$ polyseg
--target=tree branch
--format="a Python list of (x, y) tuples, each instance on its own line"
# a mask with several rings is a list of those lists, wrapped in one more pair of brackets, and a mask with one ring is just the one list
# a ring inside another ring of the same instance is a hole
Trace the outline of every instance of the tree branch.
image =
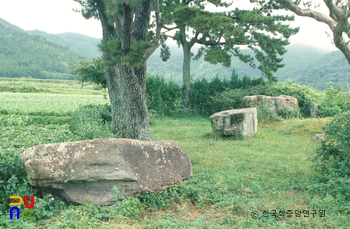
[(180, 28), (178, 27), (180, 26), (176, 26), (172, 28), (168, 27), (164, 25), (161, 25), (161, 28), (163, 28), (169, 31), (176, 29)]
[(329, 16), (313, 10), (307, 9), (303, 9), (298, 6), (291, 1), (289, 0), (278, 0), (276, 1), (282, 4), (282, 5), (296, 14), (300, 16), (303, 16), (310, 17), (320, 22), (322, 22), (328, 25), (332, 31), (333, 31), (337, 24), (337, 23), (334, 19)]
[(161, 29), (162, 27), (161, 22), (161, 18), (159, 0), (156, 0), (155, 12), (156, 20), (156, 31), (155, 40), (156, 44), (155, 44), (151, 47), (146, 50), (144, 55), (146, 60), (151, 56), (158, 47), (159, 45), (158, 43), (160, 39)]
[[(308, 9), (302, 9), (290, 0), (275, 0), (278, 2), (282, 4), (282, 5), (296, 14), (300, 16), (305, 16), (310, 17), (320, 22), (327, 24), (331, 30), (333, 34), (333, 40), (336, 47), (343, 53), (347, 60), (350, 65), (350, 44), (344, 39), (343, 34), (345, 34), (349, 37), (347, 30), (349, 23), (348, 19), (350, 16), (350, 10), (346, 9), (346, 7), (341, 8), (335, 5), (332, 0), (324, 0), (324, 2), (328, 8), (331, 16), (326, 15), (316, 11)], [(348, 0), (349, 5), (350, 5), (350, 1)]]

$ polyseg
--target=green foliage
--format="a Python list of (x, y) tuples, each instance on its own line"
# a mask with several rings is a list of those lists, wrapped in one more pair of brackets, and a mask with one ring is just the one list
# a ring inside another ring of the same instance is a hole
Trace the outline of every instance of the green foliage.
[(35, 217), (36, 221), (40, 221), (49, 219), (59, 214), (61, 210), (66, 209), (66, 207), (63, 201), (61, 200), (55, 200), (53, 199), (51, 194), (48, 194), (48, 195), (41, 198), (36, 197), (35, 200)]
[(350, 93), (349, 86), (346, 91), (345, 89), (339, 87), (335, 88), (334, 88), (332, 83), (329, 83), (325, 91), (325, 95), (321, 103), (320, 104), (319, 113), (320, 117), (333, 116), (342, 112), (344, 112), (350, 109)]
[(247, 93), (245, 90), (249, 88), (261, 87), (261, 90), (267, 85), (265, 81), (262, 77), (253, 79), (251, 79), (248, 77), (239, 78), (234, 70), (233, 70), (230, 80), (222, 80), (217, 76), (210, 81), (204, 78), (197, 80), (191, 84), (191, 90), (190, 94), (191, 108), (194, 113), (205, 115), (210, 115), (216, 112), (223, 110), (237, 108), (242, 108), (241, 102), (243, 98)]
[[(298, 32), (298, 28), (290, 28), (290, 25), (283, 22), (289, 22), (294, 20), (293, 16), (280, 15), (270, 14), (273, 10), (277, 9), (272, 2), (267, 3), (263, 7), (256, 2), (251, 1), (251, 9), (248, 10), (236, 8), (228, 12), (209, 12), (205, 10), (204, 1), (187, 2), (183, 3), (171, 0), (166, 0), (161, 4), (162, 22), (169, 25), (176, 24), (178, 30), (172, 38), (187, 52), (190, 52), (192, 46), (196, 43), (204, 45), (196, 56), (197, 60), (200, 56), (204, 55), (204, 60), (214, 64), (221, 63), (228, 68), (231, 64), (231, 59), (233, 56), (255, 68), (258, 68), (266, 76), (269, 81), (277, 81), (273, 75), (279, 68), (283, 67), (282, 59), (278, 57), (286, 52), (285, 46), (289, 44), (288, 40), (290, 36)], [(216, 7), (233, 5), (222, 1), (219, 0), (210, 2)], [(253, 51), (254, 55), (243, 53), (241, 49), (242, 46), (246, 46)], [(190, 27), (194, 34), (190, 35), (185, 31), (190, 31)]]
[(10, 220), (9, 218), (8, 209), (7, 212), (4, 212), (0, 211), (0, 228), (12, 229), (25, 228), (32, 229), (36, 229), (39, 228), (35, 225), (33, 225), (31, 221), (25, 220)]
[[(202, 114), (209, 115), (222, 110), (242, 108), (242, 100), (245, 96), (258, 95), (276, 96), (283, 95), (289, 95), (297, 98), (301, 114), (304, 117), (310, 117), (310, 112), (315, 104), (318, 102), (318, 97), (320, 97), (321, 93), (310, 87), (292, 83), (291, 81), (281, 84), (273, 84), (265, 82), (262, 78), (252, 79), (245, 77), (241, 79), (237, 78), (237, 76), (233, 76), (230, 81), (226, 82), (224, 81), (220, 83), (225, 86), (223, 86), (211, 91), (207, 88), (209, 83), (205, 80), (193, 82), (193, 96), (192, 100), (194, 101), (193, 107), (196, 108), (196, 112)], [(298, 117), (298, 112), (286, 109), (286, 110), (281, 111), (280, 115), (285, 118)], [(275, 120), (274, 115), (270, 112), (266, 110), (263, 110), (260, 118), (266, 117), (269, 120)], [(204, 91), (198, 91), (204, 89)], [(197, 107), (200, 107), (200, 111)]]
[(267, 123), (271, 123), (275, 122), (283, 120), (282, 119), (282, 118), (278, 116), (276, 112), (273, 110), (268, 108), (262, 107), (263, 108), (258, 108), (257, 111), (258, 118), (259, 124)]
[(0, 117), (0, 202), (3, 203), (0, 207), (0, 211), (7, 211), (9, 204), (9, 196), (14, 195), (24, 196), (27, 195), (32, 195), (35, 193), (29, 185), (28, 187), (26, 174), (20, 162), (20, 156), (26, 148), (37, 145), (46, 143), (63, 142), (69, 139), (73, 139), (73, 135), (68, 131), (67, 126), (47, 125), (45, 127), (34, 125), (31, 123), (29, 118), (24, 116), (22, 117), (8, 116), (6, 117)]
[(141, 54), (146, 52), (145, 51), (154, 45), (156, 44), (154, 42), (146, 41), (138, 41), (140, 42), (136, 42), (132, 45), (131, 45), (130, 49), (127, 54), (123, 57), (123, 63), (130, 67), (140, 67), (144, 66), (146, 59), (145, 61), (144, 55)]
[(179, 112), (182, 106), (181, 101), (182, 103), (182, 97), (181, 99), (182, 94), (181, 89), (178, 85), (173, 82), (165, 82), (164, 78), (154, 77), (147, 77), (146, 82), (146, 89), (147, 105), (150, 112), (152, 113), (154, 112), (159, 115), (169, 115), (174, 113)]
[(322, 184), (318, 186), (324, 192), (329, 193), (336, 197), (338, 196), (344, 196), (345, 200), (350, 202), (350, 130), (350, 112), (344, 112), (346, 113), (341, 113), (335, 116), (329, 124), (324, 127), (324, 129), (326, 136), (325, 140), (321, 142), (320, 146), (316, 149), (316, 155), (313, 160), (315, 163), (316, 170), (319, 174), (319, 179)]
[(197, 196), (197, 192), (195, 192), (190, 188), (186, 186), (180, 185), (175, 185), (173, 186), (168, 188), (160, 193), (143, 192), (141, 198), (141, 202), (150, 210), (168, 209), (174, 202), (179, 203), (180, 203), (187, 200), (191, 201), (194, 203), (198, 197)]
[(49, 229), (50, 228), (54, 229), (69, 228), (105, 228), (103, 224), (99, 220), (96, 216), (98, 212), (98, 207), (94, 205), (89, 203), (85, 203), (84, 205), (78, 206), (71, 206), (60, 214), (59, 220), (54, 221), (50, 224), (44, 221), (41, 223), (45, 226), (44, 227), (50, 225)]
[(75, 135), (77, 139), (82, 140), (98, 138), (102, 138), (115, 137), (112, 133), (111, 119), (110, 113), (110, 109), (109, 105), (85, 105), (87, 106), (82, 106), (72, 113), (71, 118), (69, 122), (69, 128), (71, 132)]
[[(258, 226), (262, 228), (349, 228), (348, 216), (350, 211), (346, 197), (346, 186), (341, 185), (346, 178), (329, 179), (324, 185), (314, 178), (311, 161), (304, 158), (314, 156), (314, 145), (307, 142), (314, 133), (320, 133), (320, 127), (330, 119), (291, 119), (261, 126), (254, 136), (234, 142), (230, 139), (215, 139), (210, 137), (211, 128), (207, 117), (193, 116), (151, 117), (155, 124), (151, 126), (154, 141), (169, 139), (177, 141), (190, 157), (193, 168), (193, 175), (190, 179), (159, 194), (143, 193), (140, 200), (133, 198), (120, 198), (120, 202), (110, 206), (98, 206), (88, 203), (81, 205), (64, 207), (49, 196), (37, 199), (35, 210), (41, 218), (40, 220), (27, 221), (23, 220), (13, 221), (8, 220), (8, 203), (3, 203), (3, 198), (7, 202), (9, 194), (14, 194), (19, 189), (18, 195), (36, 195), (34, 191), (29, 189), (25, 178), (18, 172), (20, 154), (28, 147), (43, 143), (71, 141), (76, 140), (76, 136), (71, 133), (67, 125), (39, 125), (22, 113), (17, 115), (0, 115), (0, 181), (6, 181), (0, 184), (1, 206), (5, 206), (4, 212), (0, 213), (0, 228), (137, 228), (253, 228)], [(326, 217), (306, 217), (294, 218), (282, 217), (278, 219), (261, 217), (262, 210), (285, 209), (299, 210), (300, 209), (326, 209)], [(44, 94), (31, 94), (32, 99), (45, 106), (56, 103), (55, 97), (51, 97)], [(279, 86), (269, 87), (258, 85), (245, 89), (254, 88), (255, 92), (262, 91), (277, 94)], [(30, 110), (43, 118), (46, 114), (37, 106)], [(67, 103), (74, 102), (77, 97), (57, 97)], [(260, 213), (260, 217), (254, 220), (250, 214), (255, 210)], [(326, 194), (331, 192), (325, 185), (338, 191), (332, 196)], [(22, 103), (22, 100), (11, 100), (13, 107)], [(349, 120), (348, 114), (343, 120), (344, 127), (349, 125), (345, 120)], [(59, 114), (61, 106), (50, 111)], [(66, 111), (74, 111), (74, 107), (68, 106)], [(12, 95), (22, 98), (22, 93)], [(338, 135), (348, 135), (345, 130)], [(341, 130), (342, 124), (333, 129)], [(89, 100), (89, 96), (84, 97)]]
[(99, 46), (102, 52), (108, 53), (109, 58), (108, 60), (104, 60), (106, 65), (108, 66), (112, 66), (118, 63), (120, 57), (122, 53), (121, 52), (121, 41), (117, 38), (116, 38), (106, 41), (107, 40), (102, 40), (101, 45)]
[(100, 85), (104, 88), (106, 88), (107, 84), (104, 70), (103, 61), (101, 58), (97, 58), (87, 62), (80, 62), (78, 66), (72, 72), (72, 74), (75, 74), (80, 76), (80, 80), (82, 83), (87, 82), (91, 82)]
[(233, 72), (231, 79), (229, 81), (225, 80), (221, 80), (220, 78), (216, 77), (211, 81), (209, 82), (205, 79), (200, 80), (196, 80), (192, 85), (191, 96), (191, 107), (194, 113), (205, 115), (210, 115), (216, 112), (229, 109), (235, 109), (242, 108), (242, 100), (244, 96), (258, 94), (266, 94), (270, 87), (262, 78), (251, 79), (248, 77), (244, 77), (241, 79)]
[(304, 117), (310, 117), (311, 113), (311, 111), (315, 103), (317, 103), (317, 97), (320, 97), (320, 94), (315, 91), (315, 89), (311, 88), (311, 87), (293, 83), (292, 84), (291, 80), (287, 80), (286, 83), (279, 84), (277, 87), (278, 94), (282, 94), (287, 95), (294, 97), (298, 99), (298, 103), (300, 110), (301, 115)]

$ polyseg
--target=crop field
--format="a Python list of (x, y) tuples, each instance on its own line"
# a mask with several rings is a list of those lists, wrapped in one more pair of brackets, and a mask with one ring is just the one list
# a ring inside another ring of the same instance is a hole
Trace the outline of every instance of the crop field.
[(77, 81), (69, 80), (56, 80), (34, 79), (30, 79), (8, 78), (0, 78), (0, 92), (13, 92), (26, 93), (30, 92), (41, 93), (67, 94), (79, 94), (98, 95), (102, 94), (101, 90), (92, 90), (97, 87), (92, 85), (86, 84), (82, 88), (82, 84)]
[(35, 93), (20, 93), (4, 92), (0, 92), (0, 107), (2, 112), (14, 113), (16, 114), (20, 113), (23, 114), (27, 113), (31, 114), (36, 113), (53, 113), (58, 115), (64, 113), (70, 112), (77, 108), (81, 105), (94, 104), (103, 104), (108, 103), (108, 100), (104, 99), (102, 95), (90, 95), (68, 94), (57, 94)]
[[(330, 195), (314, 192), (312, 187), (317, 186), (314, 176), (312, 160), (318, 143), (310, 143), (309, 139), (316, 133), (323, 133), (322, 126), (329, 122), (329, 118), (290, 119), (271, 123), (259, 124), (258, 133), (253, 136), (239, 140), (219, 138), (212, 136), (209, 118), (201, 116), (185, 116), (180, 114), (168, 117), (151, 116), (151, 132), (153, 140), (175, 140), (188, 154), (193, 166), (193, 176), (188, 180), (160, 194), (144, 194), (140, 199), (128, 198), (115, 205), (102, 207), (89, 204), (63, 206), (62, 202), (53, 201), (49, 197), (37, 198), (35, 208), (37, 219), (32, 221), (21, 220), (11, 221), (8, 216), (8, 209), (5, 205), (0, 212), (0, 228), (155, 228), (283, 228), (287, 229), (312, 228), (350, 228), (349, 204)], [(23, 150), (31, 146), (45, 143), (78, 140), (81, 135), (70, 130), (71, 115), (80, 105), (109, 103), (103, 96), (103, 91), (96, 94), (92, 87), (85, 89), (84, 96), (77, 85), (69, 85), (59, 93), (52, 93), (59, 88), (57, 83), (48, 87), (51, 93), (43, 92), (15, 93), (7, 91), (0, 93), (0, 168), (0, 179), (15, 176), (4, 182), (0, 181), (0, 190), (3, 194), (0, 198), (11, 195), (28, 195), (26, 181), (19, 178), (24, 175), (15, 171), (20, 165), (18, 159)], [(63, 112), (66, 119), (58, 123), (39, 124), (28, 121), (28, 116), (40, 116), (44, 119), (51, 115), (56, 116)], [(45, 82), (34, 82), (33, 88), (40, 89)], [(16, 194), (13, 187), (22, 183)], [(0, 89), (3, 82), (9, 85), (12, 81), (0, 81)]]

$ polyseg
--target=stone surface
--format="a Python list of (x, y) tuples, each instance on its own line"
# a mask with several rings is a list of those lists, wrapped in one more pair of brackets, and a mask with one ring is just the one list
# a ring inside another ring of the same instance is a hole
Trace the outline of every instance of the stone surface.
[(317, 104), (313, 103), (314, 104), (311, 104), (309, 112), (310, 113), (310, 117), (317, 117), (319, 113), (319, 109)]
[(321, 141), (325, 140), (325, 134), (316, 134), (310, 139), (310, 143), (315, 142)]
[(29, 183), (43, 193), (50, 193), (61, 198), (70, 200), (77, 203), (83, 203), (86, 201), (102, 205), (109, 205), (114, 203), (113, 196), (113, 186), (117, 185), (118, 189), (123, 196), (137, 196), (143, 191), (148, 191), (155, 192), (166, 188), (173, 184), (178, 183), (192, 176), (192, 165), (186, 153), (173, 141), (143, 141), (128, 139), (119, 139), (109, 138), (83, 141), (41, 145), (29, 148), (21, 156), (21, 163), (24, 166), (29, 178)]
[(246, 108), (242, 109), (227, 110), (216, 113), (210, 116), (211, 124), (213, 130), (218, 132), (224, 136), (235, 136), (239, 135), (248, 136), (254, 135), (257, 131), (258, 122), (257, 117), (257, 112), (256, 108)]
[(245, 96), (242, 101), (243, 107), (252, 108), (250, 107), (258, 108), (262, 107), (270, 109), (274, 111), (279, 115), (283, 115), (287, 112), (295, 111), (295, 112), (299, 113), (299, 108), (297, 99), (291, 96), (283, 95), (277, 96), (279, 97), (274, 97), (262, 95), (257, 95), (253, 96)]

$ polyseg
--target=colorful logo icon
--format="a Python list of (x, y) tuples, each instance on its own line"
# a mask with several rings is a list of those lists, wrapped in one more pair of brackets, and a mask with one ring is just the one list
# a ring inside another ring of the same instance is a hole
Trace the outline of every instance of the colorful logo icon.
[[(21, 196), (10, 196), (10, 206), (12, 206), (9, 211), (10, 215), (10, 220), (13, 220), (14, 212), (18, 221), (21, 218), (29, 220), (31, 220), (35, 219), (34, 216), (34, 210), (32, 209), (34, 206), (34, 196), (30, 196), (30, 205), (28, 202), (29, 198), (28, 196), (24, 196), (24, 202)], [(23, 203), (26, 209), (21, 211), (19, 207), (17, 207)], [(32, 210), (27, 210), (27, 209), (31, 209)]]

